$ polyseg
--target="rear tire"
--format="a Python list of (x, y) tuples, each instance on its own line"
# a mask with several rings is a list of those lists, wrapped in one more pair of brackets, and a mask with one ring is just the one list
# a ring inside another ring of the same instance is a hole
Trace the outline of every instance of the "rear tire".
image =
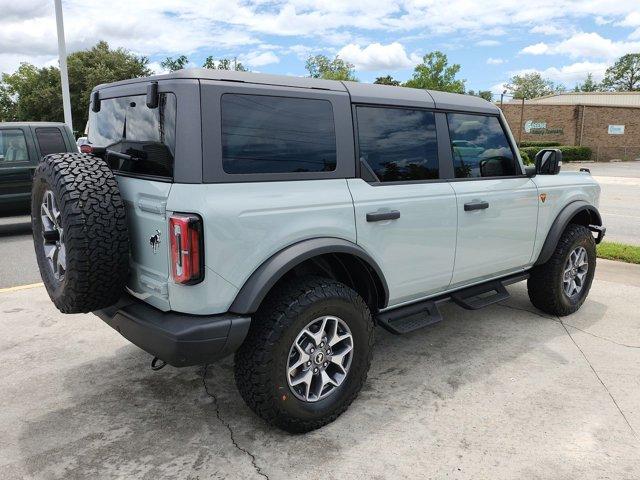
[(43, 158), (34, 175), (31, 210), (34, 245), (40, 272), (49, 296), (59, 310), (64, 313), (85, 313), (109, 306), (116, 302), (122, 293), (128, 277), (129, 261), (129, 246), (124, 204), (113, 173), (102, 159), (81, 153), (50, 154)]
[(552, 256), (546, 263), (533, 268), (527, 283), (529, 298), (535, 307), (551, 315), (564, 316), (571, 314), (577, 311), (585, 301), (592, 283), (596, 266), (596, 251), (595, 242), (591, 233), (585, 226), (570, 224), (563, 233)]
[[(291, 433), (298, 433), (313, 430), (333, 421), (348, 408), (363, 386), (370, 366), (374, 336), (374, 325), (367, 305), (355, 291), (337, 281), (316, 277), (306, 277), (301, 279), (297, 278), (281, 285), (267, 298), (254, 317), (247, 337), (235, 356), (235, 379), (238, 390), (249, 407), (267, 422)], [(305, 384), (290, 386), (302, 377), (310, 378), (308, 390)], [(346, 375), (333, 363), (340, 356)], [(295, 345), (302, 345), (310, 355), (304, 358), (300, 355), (304, 349), (297, 350)], [(307, 328), (318, 337), (317, 343), (306, 333)], [(325, 383), (325, 379), (330, 377), (333, 383)], [(320, 392), (317, 396), (312, 391)]]

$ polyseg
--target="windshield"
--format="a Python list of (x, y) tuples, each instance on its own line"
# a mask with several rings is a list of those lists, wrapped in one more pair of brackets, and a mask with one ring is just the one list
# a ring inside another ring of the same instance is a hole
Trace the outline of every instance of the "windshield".
[(131, 158), (126, 158), (105, 154), (106, 159), (114, 171), (129, 174), (136, 174), (172, 177), (175, 151), (176, 96), (170, 93), (160, 94), (159, 107), (151, 109), (146, 106), (146, 95), (140, 95), (107, 99), (101, 100), (100, 112), (90, 111), (88, 127), (88, 142), (95, 147), (105, 147), (114, 152), (123, 153)]

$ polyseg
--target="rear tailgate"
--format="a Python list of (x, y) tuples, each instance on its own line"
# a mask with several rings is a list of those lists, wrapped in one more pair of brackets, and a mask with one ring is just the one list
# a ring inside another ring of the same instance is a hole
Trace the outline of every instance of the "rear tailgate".
[(168, 291), (169, 260), (168, 223), (166, 217), (166, 204), (172, 185), (171, 183), (117, 175), (118, 183), (125, 203), (130, 240), (130, 259), (131, 275), (128, 284), (128, 288), (133, 295), (164, 311), (170, 310)]

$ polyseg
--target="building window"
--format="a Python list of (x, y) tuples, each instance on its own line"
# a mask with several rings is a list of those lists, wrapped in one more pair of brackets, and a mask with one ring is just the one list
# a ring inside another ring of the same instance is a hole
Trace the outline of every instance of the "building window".
[(409, 181), (437, 179), (439, 174), (435, 120), (433, 112), (402, 108), (357, 107), (359, 153), (360, 159), (368, 164), (381, 182)]
[(456, 178), (490, 177), (511, 176), (516, 175), (516, 159), (501, 125), (498, 117), (469, 114), (455, 114), (451, 113), (447, 115), (452, 148), (455, 174)]
[(336, 140), (332, 104), (326, 100), (238, 94), (224, 94), (221, 99), (222, 121), (222, 159), (224, 172), (232, 174), (248, 174), (314, 172), (325, 172), (334, 171), (336, 167)]

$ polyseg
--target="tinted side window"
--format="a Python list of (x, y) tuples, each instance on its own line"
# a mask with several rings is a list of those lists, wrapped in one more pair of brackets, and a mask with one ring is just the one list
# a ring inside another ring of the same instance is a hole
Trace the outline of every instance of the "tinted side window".
[(59, 129), (54, 127), (43, 127), (41, 128), (36, 128), (35, 131), (41, 154), (43, 156), (54, 153), (66, 152), (67, 150), (63, 137)]
[(312, 99), (236, 94), (225, 94), (221, 97), (223, 170), (227, 173), (238, 174), (309, 172), (333, 171), (336, 167), (336, 141), (332, 106), (329, 101)]
[(26, 140), (22, 130), (14, 129), (8, 129), (6, 130), (0, 130), (0, 166), (15, 163), (25, 162), (29, 161)]
[(360, 159), (366, 162), (382, 182), (437, 179), (439, 173), (438, 166), (437, 143), (434, 112), (399, 108), (357, 107), (358, 135)]
[(447, 115), (452, 147), (452, 151), (456, 178), (485, 177), (508, 176), (516, 175), (516, 160), (503, 129), (497, 117), (468, 114), (455, 114), (451, 113)]

